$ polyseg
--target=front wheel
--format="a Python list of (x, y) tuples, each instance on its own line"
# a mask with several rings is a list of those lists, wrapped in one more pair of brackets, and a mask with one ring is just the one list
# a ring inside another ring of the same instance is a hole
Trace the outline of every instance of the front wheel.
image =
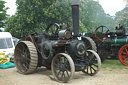
[(84, 70), (83, 71), (83, 72), (92, 76), (96, 74), (97, 74), (101, 67), (101, 60), (99, 56), (95, 51), (91, 50), (87, 50), (86, 57), (86, 61), (85, 65), (86, 65)]
[(128, 45), (126, 45), (122, 47), (119, 51), (119, 59), (122, 64), (128, 66)]
[(73, 75), (75, 71), (75, 68), (74, 63), (71, 57), (68, 55), (64, 53), (60, 53), (58, 54), (54, 57), (52, 61), (52, 65), (51, 66), (53, 75), (57, 81), (62, 82), (68, 82), (71, 78)]

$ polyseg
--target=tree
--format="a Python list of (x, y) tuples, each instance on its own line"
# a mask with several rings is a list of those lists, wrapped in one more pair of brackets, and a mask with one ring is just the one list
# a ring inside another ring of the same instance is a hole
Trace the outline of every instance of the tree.
[(1, 32), (2, 32), (1, 28), (0, 31)]
[(113, 17), (108, 14), (105, 13), (102, 7), (99, 3), (99, 2), (91, 0), (84, 0), (80, 2), (82, 3), (81, 4), (80, 19), (81, 21), (87, 29), (87, 30), (92, 32), (93, 31), (97, 28), (95, 27), (101, 26), (99, 25), (104, 25), (110, 28), (114, 27), (115, 26), (115, 22), (113, 18)]
[[(16, 1), (17, 5), (17, 11), (15, 15), (7, 19), (9, 20), (7, 22), (8, 24), (6, 28), (6, 31), (12, 32), (10, 33), (15, 37), (20, 38), (36, 31), (40, 31), (45, 30), (48, 25), (52, 23), (66, 24), (68, 23), (72, 28), (72, 18), (71, 7), (68, 1), (69, 0), (18, 0)], [(107, 22), (112, 23), (113, 21), (113, 19), (111, 17), (104, 13), (104, 11), (100, 4), (96, 1), (90, 0), (81, 0), (80, 9), (80, 32), (86, 32), (90, 30), (91, 29), (96, 29), (97, 26), (106, 24)]]
[[(13, 32), (17, 31), (18, 34), (19, 32), (21, 36), (26, 35), (32, 33), (36, 31), (45, 30), (47, 26), (51, 23), (69, 23), (67, 22), (71, 23), (71, 13), (70, 4), (69, 6), (68, 1), (58, 0), (52, 0), (54, 1), (48, 0), (17, 0), (17, 12), (14, 17), (13, 15), (12, 18), (9, 18), (7, 23), (9, 24), (6, 31), (10, 31)], [(14, 36), (20, 38), (20, 36), (15, 35), (15, 33), (12, 33), (12, 35), (14, 34)]]
[(124, 9), (116, 13), (116, 18), (115, 19), (117, 24), (121, 24), (122, 25), (128, 30), (128, 9), (127, 5)]
[(5, 24), (6, 15), (7, 17), (6, 10), (9, 8), (6, 8), (4, 4), (7, 3), (5, 1), (1, 0), (0, 1), (0, 28), (3, 27), (5, 27), (6, 22)]
[(23, 37), (23, 32), (21, 28), (21, 25), (17, 22), (20, 22), (20, 20), (18, 16), (17, 15), (13, 15), (7, 19), (7, 26), (5, 30), (6, 32), (10, 32), (14, 38), (15, 37), (19, 38)]

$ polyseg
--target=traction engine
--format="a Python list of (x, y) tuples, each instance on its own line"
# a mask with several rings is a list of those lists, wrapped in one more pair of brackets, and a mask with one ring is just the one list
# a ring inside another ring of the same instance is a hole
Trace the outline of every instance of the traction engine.
[(101, 61), (104, 61), (109, 55), (112, 58), (117, 58), (115, 57), (119, 56), (119, 61), (120, 59), (121, 63), (128, 66), (128, 44), (127, 46), (128, 42), (128, 35), (127, 35), (124, 27), (119, 24), (119, 26), (115, 28), (115, 32), (111, 32), (108, 27), (104, 26), (100, 26), (97, 28), (96, 28), (95, 32), (91, 33), (87, 33), (86, 36), (90, 37), (95, 41), (97, 48), (98, 54), (100, 55)]
[(91, 75), (95, 75), (100, 69), (101, 65), (101, 61), (99, 55), (94, 51), (96, 51), (96, 47), (94, 41), (90, 38), (79, 34), (79, 5), (80, 1), (78, 0), (71, 0), (72, 13), (73, 23), (73, 32), (71, 32), (70, 28), (61, 28), (63, 27), (56, 23), (54, 23), (50, 24), (46, 29), (46, 31), (38, 32), (26, 36), (25, 41), (20, 41), (17, 45), (15, 49), (14, 57), (15, 61), (15, 64), (18, 71), (23, 74), (28, 74), (33, 72), (39, 67), (44, 66), (48, 69), (51, 69), (53, 75), (56, 80), (60, 82), (68, 82), (71, 78), (73, 75), (75, 71), (81, 71), (86, 74)]

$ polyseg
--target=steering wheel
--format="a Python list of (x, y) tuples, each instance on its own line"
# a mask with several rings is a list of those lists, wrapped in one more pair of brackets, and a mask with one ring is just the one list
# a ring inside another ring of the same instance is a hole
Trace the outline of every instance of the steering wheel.
[(102, 34), (106, 34), (110, 31), (108, 27), (104, 26), (101, 26), (97, 27), (94, 33), (94, 37), (95, 37), (100, 41), (107, 40), (109, 39), (100, 39), (97, 35), (97, 34), (100, 30), (102, 33)]
[(59, 24), (55, 23), (51, 23), (46, 29), (46, 33), (50, 34), (57, 35), (59, 31), (61, 28), (61, 26)]

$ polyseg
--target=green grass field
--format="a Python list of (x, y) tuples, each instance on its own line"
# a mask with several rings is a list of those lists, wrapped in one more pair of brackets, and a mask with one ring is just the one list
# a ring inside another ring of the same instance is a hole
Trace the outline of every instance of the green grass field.
[(105, 68), (116, 69), (128, 69), (128, 66), (123, 65), (118, 59), (107, 59), (109, 60), (105, 60), (103, 63), (102, 61), (101, 68), (107, 69)]

